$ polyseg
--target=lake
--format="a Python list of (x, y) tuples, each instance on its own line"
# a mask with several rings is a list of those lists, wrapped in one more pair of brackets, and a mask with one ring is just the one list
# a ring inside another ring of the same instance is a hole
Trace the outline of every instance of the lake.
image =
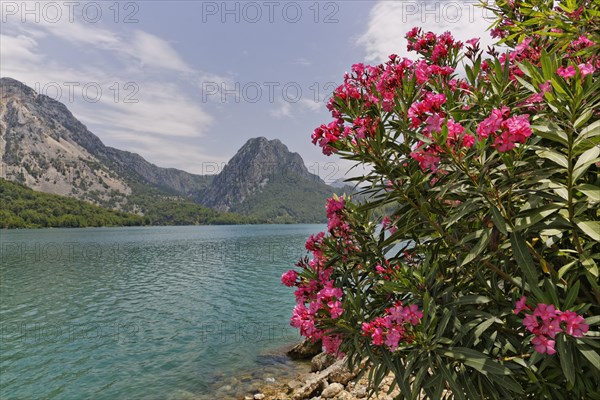
[(323, 225), (257, 225), (249, 226), (153, 227), (21, 230), (0, 230), (0, 322), (1, 326), (0, 395), (3, 400), (40, 398), (73, 399), (178, 399), (234, 397), (269, 381), (287, 379), (296, 372), (296, 366), (283, 356), (283, 348), (300, 340), (297, 331), (288, 324), (295, 299), (292, 290), (280, 284), (280, 276), (305, 254), (304, 243), (309, 235), (325, 229)]

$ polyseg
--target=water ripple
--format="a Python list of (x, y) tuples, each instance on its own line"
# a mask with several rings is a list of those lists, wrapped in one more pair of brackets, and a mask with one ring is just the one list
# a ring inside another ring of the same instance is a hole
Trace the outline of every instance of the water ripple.
[(280, 226), (53, 229), (29, 231), (0, 231), (0, 345), (0, 394), (3, 400), (32, 398), (65, 399), (113, 399), (117, 398), (174, 399), (204, 395), (208, 398), (235, 396), (264, 379), (265, 374), (285, 373), (293, 368), (272, 351), (297, 340), (297, 333), (289, 327), (288, 319), (293, 303), (292, 291), (280, 285), (279, 276), (304, 254), (303, 245), (308, 235), (324, 228), (317, 225)]

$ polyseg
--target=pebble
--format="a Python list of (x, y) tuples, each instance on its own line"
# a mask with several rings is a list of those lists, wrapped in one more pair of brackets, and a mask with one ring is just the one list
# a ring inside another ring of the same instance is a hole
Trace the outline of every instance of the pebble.
[(265, 395), (261, 393), (259, 394), (255, 394), (254, 396), (254, 400), (261, 400), (265, 399)]
[(344, 388), (341, 384), (336, 382), (329, 385), (325, 388), (321, 394), (321, 397), (326, 398), (326, 399), (335, 397), (337, 394), (341, 392)]

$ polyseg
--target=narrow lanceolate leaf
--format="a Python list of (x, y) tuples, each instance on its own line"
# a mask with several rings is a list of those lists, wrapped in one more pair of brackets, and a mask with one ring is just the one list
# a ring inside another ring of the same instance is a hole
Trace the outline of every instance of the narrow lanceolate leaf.
[(568, 168), (568, 162), (566, 157), (556, 151), (548, 149), (549, 150), (541, 150), (537, 152), (538, 156), (548, 159), (552, 161), (560, 166), (564, 168)]
[(473, 334), (476, 339), (479, 339), (482, 334), (492, 325), (497, 322), (501, 324), (502, 322), (501, 320), (495, 317), (491, 317), (478, 325)]
[(576, 225), (586, 234), (592, 238), (593, 240), (600, 241), (600, 222), (596, 221), (579, 220), (581, 221), (576, 221)]
[(559, 143), (564, 145), (568, 145), (568, 138), (566, 133), (561, 128), (554, 124), (546, 123), (542, 124), (536, 124), (531, 127), (534, 131), (536, 135)]
[(501, 213), (496, 207), (492, 205), (491, 207), (492, 215), (492, 219), (494, 223), (494, 224), (498, 229), (499, 231), (505, 235), (508, 235), (507, 227), (504, 218)]
[(600, 120), (598, 120), (589, 125), (581, 131), (574, 143), (576, 147), (583, 142), (588, 141), (595, 137), (600, 136)]
[(567, 310), (573, 306), (578, 295), (579, 294), (580, 282), (578, 279), (569, 290), (565, 299), (562, 309)]
[(595, 350), (591, 347), (587, 345), (581, 345), (581, 343), (578, 347), (580, 352), (596, 369), (600, 370), (600, 356), (596, 350)]
[(600, 151), (600, 147), (595, 146), (587, 150), (580, 156), (575, 165), (573, 172), (573, 181), (576, 181), (580, 176), (584, 174), (591, 165), (599, 161)]
[(459, 384), (456, 380), (456, 378), (448, 368), (444, 364), (441, 358), (438, 355), (437, 359), (438, 363), (438, 367), (452, 391), (452, 394), (458, 399), (462, 399), (467, 400), (463, 390)]
[(487, 246), (490, 240), (491, 234), (491, 229), (486, 229), (488, 230), (484, 230), (478, 242), (471, 250), (467, 255), (460, 265), (461, 267), (467, 264), (475, 259)]
[(590, 184), (584, 184), (577, 186), (576, 189), (588, 197), (591, 202), (599, 202), (600, 200), (600, 186), (598, 186)]
[(479, 295), (468, 295), (464, 296), (462, 296), (452, 303), (454, 305), (479, 304), (485, 304), (490, 302), (492, 300), (488, 297)]
[(459, 361), (466, 365), (475, 369), (483, 374), (504, 375), (511, 375), (512, 371), (497, 361), (478, 351), (469, 348), (461, 347), (453, 347), (446, 349), (439, 349), (438, 353), (442, 355)]
[(541, 221), (561, 208), (562, 205), (552, 204), (547, 206), (542, 207), (532, 210), (528, 210), (526, 216), (520, 218), (516, 218), (514, 231), (520, 231), (536, 223)]
[(557, 349), (562, 370), (566, 378), (569, 383), (574, 384), (575, 382), (575, 367), (573, 361), (573, 355), (570, 347), (565, 335), (561, 333), (562, 334), (557, 335), (556, 338)]
[(518, 265), (522, 271), (527, 282), (533, 291), (537, 286), (538, 282), (538, 273), (533, 260), (525, 242), (519, 232), (513, 232), (510, 238), (513, 253)]

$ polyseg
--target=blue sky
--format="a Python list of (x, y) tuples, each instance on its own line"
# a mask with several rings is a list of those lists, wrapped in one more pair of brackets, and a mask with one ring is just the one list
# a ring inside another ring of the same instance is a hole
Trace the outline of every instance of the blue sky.
[(61, 101), (107, 145), (138, 153), (158, 166), (179, 168), (196, 173), (215, 173), (250, 137), (280, 138), (293, 151), (299, 152), (311, 170), (329, 181), (342, 177), (349, 166), (335, 157), (325, 157), (310, 141), (310, 134), (315, 127), (331, 119), (323, 104), (354, 62), (379, 63), (392, 53), (409, 56), (403, 34), (415, 25), (440, 33), (449, 30), (462, 40), (480, 36), (485, 43), (491, 43), (485, 30), (490, 21), (474, 1), (164, 1), (28, 2), (3, 0), (0, 4), (0, 76), (18, 79), (37, 90)]

